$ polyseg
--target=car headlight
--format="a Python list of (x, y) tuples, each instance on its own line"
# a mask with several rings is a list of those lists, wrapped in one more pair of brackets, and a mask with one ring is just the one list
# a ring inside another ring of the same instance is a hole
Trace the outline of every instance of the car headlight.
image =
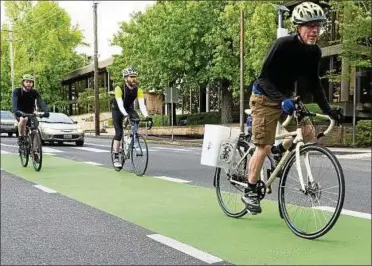
[(16, 127), (18, 127), (18, 122), (16, 120), (14, 123), (15, 128)]
[(80, 128), (78, 128), (77, 131), (78, 134), (82, 134), (83, 132), (84, 131)]
[(42, 128), (41, 131), (47, 134), (52, 134), (60, 132), (59, 131), (54, 129), (46, 128)]

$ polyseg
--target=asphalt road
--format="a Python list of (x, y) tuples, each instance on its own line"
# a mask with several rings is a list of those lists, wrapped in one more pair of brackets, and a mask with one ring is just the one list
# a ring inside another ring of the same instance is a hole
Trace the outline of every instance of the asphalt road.
[[(147, 235), (153, 234), (153, 232), (114, 216), (59, 194), (48, 194), (31, 186), (29, 182), (1, 171), (1, 235), (1, 258), (2, 264), (136, 264), (172, 264), (176, 265), (205, 264), (205, 262), (152, 240)], [(213, 189), (213, 181), (214, 169), (200, 164), (201, 148), (149, 144), (150, 159), (147, 174), (151, 176), (163, 176), (186, 180), (194, 185)], [(344, 171), (346, 184), (346, 194), (344, 209), (371, 214), (371, 156), (367, 154), (356, 154), (340, 153), (339, 158)], [(112, 165), (109, 152), (111, 141), (106, 139), (87, 138), (84, 147), (77, 147), (67, 144), (60, 146), (47, 145), (43, 149), (44, 153), (49, 153), (55, 156), (83, 162), (91, 162), (112, 169)], [(16, 153), (16, 138), (1, 137), (1, 153)], [(130, 162), (128, 160), (123, 171), (130, 171)], [(275, 199), (276, 191), (267, 198)], [(226, 260), (213, 264), (227, 264)]]

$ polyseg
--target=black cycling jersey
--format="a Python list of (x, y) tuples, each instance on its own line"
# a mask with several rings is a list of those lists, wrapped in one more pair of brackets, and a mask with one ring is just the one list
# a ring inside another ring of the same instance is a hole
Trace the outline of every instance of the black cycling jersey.
[(22, 89), (24, 88), (17, 88), (13, 90), (12, 99), (12, 108), (14, 112), (19, 111), (21, 111), (25, 113), (32, 113), (34, 112), (36, 107), (35, 100), (37, 100), (37, 102), (40, 106), (43, 113), (47, 111), (47, 106), (45, 102), (42, 99), (38, 91), (34, 89), (32, 89), (28, 92), (24, 90)]
[[(293, 91), (294, 83), (300, 78), (307, 78), (307, 90), (313, 95), (315, 100), (324, 113), (328, 113), (331, 109), (320, 81), (319, 72), (319, 66), (321, 58), (321, 48), (317, 45), (309, 45), (301, 42), (298, 35), (294, 35), (278, 38), (271, 48), (265, 60), (260, 74), (255, 84), (258, 90), (273, 100), (280, 101), (290, 96)], [(299, 91), (304, 91), (303, 87), (299, 86)]]
[(124, 89), (118, 86), (115, 89), (115, 97), (113, 100), (112, 98), (112, 108), (114, 108), (119, 111), (119, 108), (116, 100), (114, 99), (117, 98), (121, 99), (123, 100), (123, 104), (125, 109), (129, 109), (133, 107), (132, 106), (136, 98), (138, 97), (138, 99), (143, 99), (143, 90), (136, 87), (132, 89), (129, 89), (125, 83), (125, 88)]

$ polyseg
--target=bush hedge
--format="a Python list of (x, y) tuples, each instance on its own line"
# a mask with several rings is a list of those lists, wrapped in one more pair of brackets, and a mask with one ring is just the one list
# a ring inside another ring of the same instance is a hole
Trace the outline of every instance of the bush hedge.
[(361, 120), (357, 122), (356, 129), (356, 145), (360, 147), (371, 147), (372, 145), (372, 120)]

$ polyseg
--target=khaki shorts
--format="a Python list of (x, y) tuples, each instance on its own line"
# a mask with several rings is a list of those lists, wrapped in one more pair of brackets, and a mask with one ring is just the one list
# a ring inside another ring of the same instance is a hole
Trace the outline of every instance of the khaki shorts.
[[(252, 140), (255, 145), (273, 145), (275, 141), (277, 122), (283, 123), (287, 116), (283, 112), (281, 108), (281, 102), (272, 100), (266, 96), (252, 93), (250, 100), (250, 107), (252, 111)], [(296, 124), (293, 119), (290, 124), (284, 128), (288, 131), (296, 131)], [(310, 119), (306, 119), (302, 121), (302, 126), (307, 125), (311, 125)]]

